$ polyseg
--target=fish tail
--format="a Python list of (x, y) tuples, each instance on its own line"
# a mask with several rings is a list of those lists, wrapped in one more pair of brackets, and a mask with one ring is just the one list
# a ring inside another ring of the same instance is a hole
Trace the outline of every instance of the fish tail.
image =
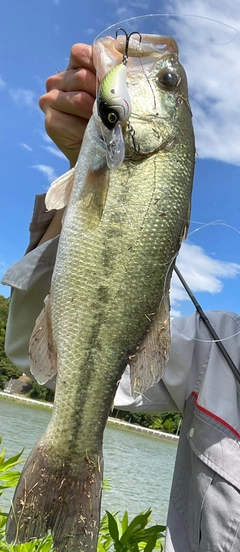
[(58, 462), (52, 460), (46, 446), (37, 444), (30, 455), (25, 465), (16, 490), (7, 523), (6, 536), (8, 543), (23, 543), (35, 538), (42, 538), (51, 530), (54, 548), (57, 552), (78, 552), (96, 550), (100, 517), (100, 511), (102, 484), (102, 473), (103, 463), (101, 449), (96, 456), (96, 464), (86, 456), (78, 465), (73, 465), (72, 461)]

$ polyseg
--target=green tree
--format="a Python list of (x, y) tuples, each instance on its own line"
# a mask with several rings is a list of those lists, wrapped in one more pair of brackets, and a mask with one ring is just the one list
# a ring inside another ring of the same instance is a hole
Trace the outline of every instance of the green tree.
[(33, 399), (37, 399), (49, 402), (53, 402), (54, 400), (54, 391), (45, 387), (41, 385), (36, 382), (34, 382), (32, 388), (28, 393), (27, 396)]
[(6, 355), (4, 347), (5, 341), (6, 328), (7, 320), (9, 305), (9, 299), (7, 299), (0, 294), (0, 389), (3, 389), (4, 385), (11, 377), (16, 379), (21, 375), (21, 371), (13, 365)]
[(169, 433), (176, 434), (179, 429), (181, 424), (182, 416), (180, 413), (173, 412), (157, 413), (159, 412), (154, 413), (150, 412), (142, 413), (114, 410), (113, 411), (113, 416), (117, 416), (117, 417), (130, 423), (139, 425), (143, 427), (147, 427), (151, 429), (158, 430)]

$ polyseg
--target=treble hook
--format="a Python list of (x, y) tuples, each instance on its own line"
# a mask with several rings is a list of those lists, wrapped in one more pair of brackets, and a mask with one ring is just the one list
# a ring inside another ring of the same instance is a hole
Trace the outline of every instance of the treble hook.
[(141, 43), (142, 37), (140, 33), (136, 31), (134, 31), (129, 34), (122, 28), (118, 28), (116, 32), (116, 39), (119, 31), (123, 31), (126, 37), (126, 40), (125, 51), (123, 55), (123, 59), (122, 61), (123, 65), (125, 65), (127, 64), (128, 56), (129, 43), (130, 37), (134, 34), (138, 34), (139, 36), (139, 44)]

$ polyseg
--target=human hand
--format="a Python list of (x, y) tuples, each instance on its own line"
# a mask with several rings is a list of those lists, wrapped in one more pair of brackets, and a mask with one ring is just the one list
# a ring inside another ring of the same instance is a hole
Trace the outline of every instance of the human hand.
[(48, 78), (46, 82), (46, 87), (47, 93), (41, 96), (39, 101), (39, 105), (45, 115), (45, 125), (46, 131), (50, 137), (69, 160), (71, 168), (76, 163), (87, 122), (91, 116), (96, 93), (96, 83), (95, 70), (92, 57), (92, 46), (80, 43), (74, 45), (71, 49), (69, 63), (66, 70)]

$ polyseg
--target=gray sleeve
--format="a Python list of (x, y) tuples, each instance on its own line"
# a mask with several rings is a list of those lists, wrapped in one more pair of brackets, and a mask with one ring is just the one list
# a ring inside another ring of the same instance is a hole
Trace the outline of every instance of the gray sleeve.
[(179, 410), (176, 404), (170, 394), (162, 379), (156, 384), (147, 390), (144, 394), (140, 395), (137, 399), (133, 399), (131, 392), (130, 377), (130, 370), (128, 365), (122, 377), (117, 390), (114, 401), (114, 409), (141, 412), (168, 412), (166, 411), (176, 412)]
[[(12, 285), (12, 291), (6, 333), (5, 346), (6, 354), (15, 365), (26, 374), (30, 376), (28, 351), (29, 341), (35, 322), (43, 307), (45, 297), (49, 292), (52, 274), (56, 256), (58, 241), (58, 237), (47, 242), (38, 248), (30, 252), (17, 263), (12, 266), (4, 277), (5, 283)], [(41, 255), (37, 257), (38, 249), (41, 249)], [(30, 258), (32, 255), (32, 264)], [(31, 265), (31, 270), (28, 269)]]
[(34, 207), (32, 219), (30, 223), (29, 229), (30, 235), (30, 241), (26, 253), (31, 251), (36, 248), (41, 239), (45, 233), (53, 218), (56, 212), (56, 210), (47, 211), (45, 204), (45, 198), (46, 194), (38, 194), (35, 199)]
[(45, 203), (45, 195), (38, 195), (35, 201), (33, 216), (30, 226), (30, 242), (26, 253), (22, 259), (11, 266), (3, 278), (2, 283), (11, 286), (12, 290), (6, 332), (5, 346), (6, 354), (15, 365), (27, 375), (31, 376), (29, 369), (29, 357), (28, 352), (29, 340), (34, 327), (35, 322), (43, 307), (45, 297), (49, 292), (52, 274), (55, 262), (59, 236), (44, 243), (37, 247), (39, 241), (47, 229), (54, 215), (55, 211), (46, 212)]

